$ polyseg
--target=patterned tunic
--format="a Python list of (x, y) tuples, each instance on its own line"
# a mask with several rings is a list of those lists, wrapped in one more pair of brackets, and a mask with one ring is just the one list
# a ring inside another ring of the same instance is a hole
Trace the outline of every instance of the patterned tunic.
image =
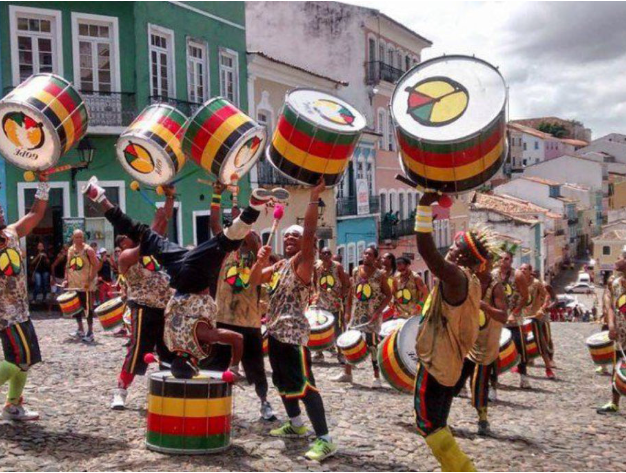
[(404, 318), (409, 318), (421, 313), (423, 302), (421, 299), (421, 295), (416, 280), (417, 276), (414, 272), (410, 271), (407, 280), (399, 271), (393, 278), (396, 287), (394, 297), (395, 305), (399, 317)]
[(19, 239), (16, 231), (13, 226), (8, 226), (2, 232), (3, 236), (7, 239), (7, 246), (0, 250), (0, 331), (19, 323), (24, 322), (29, 318), (26, 274), (26, 270), (19, 245)]
[(532, 283), (528, 286), (529, 298), (528, 303), (521, 312), (525, 318), (534, 318), (543, 319), (543, 313), (541, 309), (545, 301), (546, 290), (543, 284), (539, 279), (534, 278)]
[(149, 307), (160, 309), (164, 310), (174, 291), (170, 288), (170, 281), (169, 277), (165, 272), (161, 271), (161, 265), (151, 256), (141, 256), (138, 262), (130, 267), (125, 274), (127, 289), (127, 300)]
[(316, 290), (318, 295), (317, 306), (322, 309), (329, 311), (335, 314), (339, 313), (343, 307), (343, 287), (341, 279), (339, 275), (339, 263), (332, 261), (329, 269), (325, 268), (322, 261), (318, 260), (315, 266), (316, 279), (317, 283)]
[(260, 291), (258, 286), (254, 287), (249, 287), (249, 280), (254, 260), (254, 253), (242, 254), (239, 250), (229, 254), (222, 267), (219, 278), (216, 301), (218, 310), (217, 315), (218, 322), (242, 327), (261, 328), (260, 301)]
[(372, 320), (374, 312), (379, 309), (385, 297), (382, 291), (381, 280), (385, 276), (382, 270), (377, 269), (367, 278), (362, 277), (359, 271), (360, 267), (356, 267), (353, 272), (352, 305), (352, 312), (350, 322), (350, 326), (355, 328), (365, 333), (379, 333), (382, 321), (382, 314), (380, 313)]
[(72, 290), (81, 292), (85, 292), (88, 284), (90, 285), (89, 291), (95, 290), (95, 280), (90, 280), (92, 267), (91, 263), (87, 254), (87, 247), (85, 246), (79, 252), (73, 244), (68, 251), (67, 264), (66, 268), (68, 284), (68, 290)]
[[(515, 271), (512, 267), (508, 276), (503, 275), (500, 268), (492, 270), (492, 275), (496, 280), (502, 282), (509, 310), (509, 314), (512, 314), (512, 310), (519, 305), (520, 295), (517, 289), (515, 281)], [(508, 324), (506, 326), (518, 326), (522, 324), (523, 320), (523, 316), (521, 313), (516, 316), (516, 322), (514, 325)]]
[(294, 261), (297, 255), (290, 259), (280, 261), (275, 265), (270, 284), (270, 292), (269, 307), (267, 315), (267, 332), (280, 342), (297, 345), (307, 345), (310, 333), (310, 325), (304, 314), (310, 300), (312, 289), (310, 284), (305, 284), (297, 275), (294, 268)]
[[(488, 365), (497, 359), (499, 353), (500, 337), (503, 324), (496, 320), (485, 315), (482, 309), (479, 310), (479, 328), (478, 337), (471, 350), (469, 351), (468, 358), (478, 364), (484, 365)], [(493, 278), (482, 300), (491, 306), (495, 306), (493, 298), (494, 289), (499, 281)]]
[(611, 298), (612, 303), (615, 315), (615, 328), (617, 332), (617, 342), (621, 345), (622, 349), (626, 350), (626, 280), (624, 276), (621, 276), (614, 279), (610, 286)]

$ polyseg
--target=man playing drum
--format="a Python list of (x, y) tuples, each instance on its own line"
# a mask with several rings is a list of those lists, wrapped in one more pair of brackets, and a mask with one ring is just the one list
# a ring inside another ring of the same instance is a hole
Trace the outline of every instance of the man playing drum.
[[(74, 291), (78, 294), (83, 310), (79, 312), (75, 317), (77, 322), (77, 330), (70, 335), (73, 337), (89, 343), (94, 342), (93, 325), (93, 320), (94, 316), (93, 307), (93, 301), (98, 268), (99, 265), (96, 254), (93, 248), (85, 244), (84, 234), (82, 230), (76, 229), (72, 236), (72, 244), (68, 251), (66, 266), (66, 279), (63, 285), (70, 291)], [(87, 318), (87, 333), (84, 332), (83, 317)]]
[(474, 229), (459, 233), (445, 258), (439, 253), (433, 237), (433, 214), (431, 205), (440, 197), (435, 193), (424, 193), (417, 208), (415, 229), (418, 249), (429, 269), (440, 281), (431, 292), (416, 343), (416, 352), (418, 359), (414, 399), (414, 406), (417, 428), (440, 463), (442, 471), (475, 471), (473, 463), (458, 446), (447, 424), (456, 384), (460, 378), (465, 357), (476, 342), (479, 330), (479, 315), (481, 296), (481, 284), (475, 273), (486, 270), (493, 248), (487, 231)]
[[(209, 289), (216, 287), (221, 265), (228, 253), (237, 249), (270, 199), (268, 194), (256, 189), (252, 193), (250, 204), (232, 224), (221, 233), (191, 250), (178, 246), (143, 224), (137, 223), (106, 199), (104, 190), (97, 183), (97, 179), (92, 178), (82, 190), (88, 197), (101, 205), (106, 217), (118, 233), (123, 234), (138, 244), (143, 255), (154, 256), (170, 276), (170, 285), (177, 291), (170, 300), (165, 310), (164, 340), (167, 347), (175, 355), (170, 369), (176, 378), (191, 378), (197, 370), (197, 363), (209, 355), (210, 344), (219, 343), (231, 345), (233, 349), (231, 366), (236, 368), (241, 360), (244, 338), (239, 334), (228, 330), (215, 328), (217, 307)], [(261, 249), (260, 254), (259, 269), (269, 256), (267, 249)]]
[(290, 438), (307, 437), (307, 429), (302, 420), (299, 400), (303, 402), (317, 438), (305, 455), (308, 459), (321, 461), (335, 453), (338, 449), (329, 435), (323, 401), (316, 385), (311, 366), (311, 353), (307, 346), (310, 333), (310, 326), (305, 314), (313, 289), (312, 285), (314, 272), (316, 231), (318, 216), (319, 195), (325, 190), (324, 181), (320, 179), (319, 183), (311, 189), (309, 202), (304, 218), (304, 227), (293, 225), (285, 230), (283, 239), (285, 259), (263, 270), (263, 282), (269, 282), (271, 289), (267, 317), (267, 326), (269, 346), (269, 358), (273, 373), (272, 378), (283, 402), (289, 420), (279, 428), (270, 431), (270, 436)]
[(410, 269), (411, 261), (408, 257), (403, 256), (396, 259), (397, 271), (394, 277), (395, 291), (394, 296), (394, 303), (398, 318), (409, 318), (416, 315), (420, 315), (422, 305), (428, 295), (428, 290), (422, 279)]
[(489, 383), (492, 370), (497, 369), (496, 364), (499, 354), (501, 330), (508, 318), (508, 308), (503, 285), (492, 274), (492, 259), (488, 266), (477, 274), (481, 284), (482, 294), (482, 299), (480, 303), (479, 320), (479, 331), (478, 338), (464, 361), (462, 373), (455, 389), (457, 395), (470, 377), (471, 382), (472, 404), (478, 413), (478, 435), (488, 435), (490, 431), (487, 413), (489, 397)]
[[(320, 253), (320, 259), (316, 262), (314, 276), (316, 295), (316, 306), (321, 309), (328, 311), (334, 316), (335, 332), (335, 337), (339, 337), (342, 332), (346, 297), (350, 290), (350, 280), (341, 263), (333, 261), (332, 256), (332, 250), (328, 247), (324, 247)], [(337, 356), (339, 362), (344, 361), (342, 356), (338, 351)], [(323, 360), (323, 352), (320, 350), (321, 357)]]
[[(626, 345), (626, 246), (622, 249), (622, 253), (614, 265), (614, 270), (615, 276), (609, 285), (605, 302), (607, 309), (607, 319), (609, 334), (609, 338), (617, 343), (616, 358), (615, 363), (620, 358)], [(616, 414), (619, 410), (620, 395), (612, 383), (612, 401), (597, 409), (597, 414)], [(613, 374), (613, 382), (617, 374), (616, 367), (614, 365)]]
[[(172, 294), (169, 277), (161, 268), (159, 264), (153, 257), (142, 254), (138, 245), (125, 235), (119, 235), (116, 239), (116, 246), (122, 249), (118, 262), (119, 271), (125, 281), (126, 303), (131, 310), (132, 330), (129, 347), (121, 370), (111, 406), (115, 410), (123, 410), (125, 406), (128, 390), (136, 375), (145, 375), (147, 368), (144, 358), (145, 354), (156, 350), (161, 362), (171, 363), (173, 357), (163, 342), (164, 322), (164, 310)], [(168, 221), (171, 217), (174, 205), (174, 188), (164, 187), (167, 195), (165, 206), (157, 210), (151, 229), (162, 235), (166, 234)]]

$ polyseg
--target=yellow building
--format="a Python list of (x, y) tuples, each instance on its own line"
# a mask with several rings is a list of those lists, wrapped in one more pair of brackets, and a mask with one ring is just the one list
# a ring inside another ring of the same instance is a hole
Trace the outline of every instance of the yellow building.
[(615, 262), (621, 253), (622, 249), (626, 243), (626, 229), (612, 229), (606, 231), (592, 240), (593, 242), (593, 256), (595, 263), (596, 281), (604, 281), (613, 271), (613, 267)]

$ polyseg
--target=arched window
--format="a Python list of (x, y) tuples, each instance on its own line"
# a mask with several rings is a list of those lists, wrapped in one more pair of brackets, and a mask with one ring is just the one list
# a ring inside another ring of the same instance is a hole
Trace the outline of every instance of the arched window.
[(379, 149), (387, 149), (386, 141), (387, 137), (386, 129), (387, 123), (387, 118), (386, 111), (382, 108), (378, 109), (377, 120), (376, 128), (377, 132), (381, 134), (381, 138), (379, 140)]
[(399, 204), (398, 202), (399, 219), (401, 220), (406, 218), (405, 211), (405, 195), (403, 192), (399, 192), (398, 194)]
[(380, 192), (379, 190), (380, 200), (380, 207), (381, 215), (384, 216), (387, 212), (387, 195), (385, 191), (381, 190)]
[(387, 146), (386, 148), (390, 151), (395, 151), (394, 131), (394, 127), (393, 123), (392, 118), (391, 116), (388, 117), (387, 136), (387, 140), (386, 144)]

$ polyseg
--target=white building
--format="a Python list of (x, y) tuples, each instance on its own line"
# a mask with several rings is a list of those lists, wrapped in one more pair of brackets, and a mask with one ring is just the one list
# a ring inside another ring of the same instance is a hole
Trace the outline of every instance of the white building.
[(571, 182), (587, 186), (595, 190), (603, 190), (603, 183), (608, 177), (608, 169), (606, 165), (597, 161), (569, 155), (565, 155), (547, 161), (527, 166), (523, 171), (523, 176), (537, 177), (562, 182)]

